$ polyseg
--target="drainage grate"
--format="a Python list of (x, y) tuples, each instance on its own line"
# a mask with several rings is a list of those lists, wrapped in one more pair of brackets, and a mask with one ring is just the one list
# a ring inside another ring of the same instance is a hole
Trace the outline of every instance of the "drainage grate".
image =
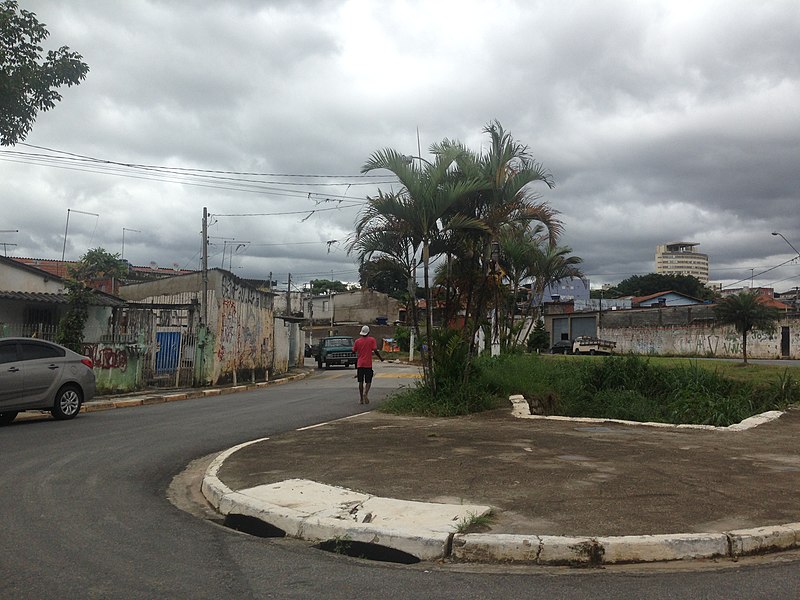
[(286, 536), (286, 532), (283, 530), (257, 518), (250, 516), (238, 514), (228, 514), (224, 520), (223, 525), (232, 529), (255, 536), (265, 538), (278, 538)]
[(396, 549), (376, 544), (348, 540), (346, 539), (335, 539), (320, 543), (316, 547), (322, 550), (351, 557), (383, 562), (387, 562), (403, 564), (415, 564), (421, 562), (418, 557)]

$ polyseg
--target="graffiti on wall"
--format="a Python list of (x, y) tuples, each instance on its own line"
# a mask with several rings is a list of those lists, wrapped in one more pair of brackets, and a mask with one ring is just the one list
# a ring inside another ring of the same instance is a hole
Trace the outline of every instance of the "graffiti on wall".
[(240, 369), (265, 368), (270, 362), (266, 351), (270, 346), (270, 337), (271, 329), (267, 325), (272, 316), (262, 307), (261, 302), (254, 304), (243, 303), (230, 298), (224, 298), (220, 304), (218, 338), (216, 357), (222, 372)]
[[(714, 327), (698, 325), (681, 327), (624, 327), (603, 329), (603, 337), (617, 342), (617, 352), (622, 353), (630, 352), (653, 355), (676, 355), (726, 357), (740, 357), (742, 353), (742, 336), (732, 327)], [(775, 358), (781, 355), (781, 334), (752, 331), (747, 335), (748, 355), (754, 358)], [(795, 320), (790, 326), (790, 356), (797, 356), (800, 345), (800, 327)]]
[(241, 285), (231, 277), (225, 276), (222, 279), (222, 298), (244, 304), (250, 305), (256, 307), (261, 307), (262, 293), (250, 287)]
[(95, 343), (93, 344), (84, 344), (83, 349), (83, 354), (92, 359), (95, 368), (104, 369), (118, 369), (122, 372), (126, 372), (128, 365), (128, 361), (127, 352), (123, 349), (108, 347)]

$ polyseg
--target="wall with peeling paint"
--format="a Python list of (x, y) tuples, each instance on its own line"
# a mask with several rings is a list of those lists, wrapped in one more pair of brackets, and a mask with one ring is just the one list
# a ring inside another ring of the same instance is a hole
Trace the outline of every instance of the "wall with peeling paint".
[[(731, 326), (717, 325), (713, 318), (713, 309), (709, 305), (660, 309), (630, 310), (603, 314), (599, 337), (617, 342), (616, 352), (621, 353), (631, 352), (640, 354), (703, 356), (725, 358), (737, 358), (742, 356), (742, 336)], [(788, 358), (800, 359), (800, 315), (789, 313), (776, 324), (776, 330), (771, 334), (760, 331), (751, 331), (748, 335), (748, 357), (766, 359)], [(785, 337), (788, 342), (788, 353), (784, 354), (782, 343)]]

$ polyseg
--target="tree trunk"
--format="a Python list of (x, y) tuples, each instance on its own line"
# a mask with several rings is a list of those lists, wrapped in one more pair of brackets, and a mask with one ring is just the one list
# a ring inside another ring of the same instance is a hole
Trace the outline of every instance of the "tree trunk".
[(747, 356), (747, 331), (743, 331), (743, 360), (745, 365), (749, 364), (748, 363)]
[(427, 307), (426, 310), (426, 335), (427, 351), (425, 355), (424, 364), (432, 394), (436, 395), (436, 382), (433, 376), (432, 365), (433, 361), (432, 358), (434, 349), (432, 336), (433, 324), (433, 306), (431, 289), (429, 281), (429, 246), (427, 238), (423, 243), (423, 257), (424, 283)]

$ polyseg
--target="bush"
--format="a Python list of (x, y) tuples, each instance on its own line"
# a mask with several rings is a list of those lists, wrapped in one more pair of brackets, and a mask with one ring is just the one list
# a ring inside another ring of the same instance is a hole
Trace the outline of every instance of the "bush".
[(548, 333), (545, 328), (543, 320), (539, 319), (536, 323), (533, 330), (527, 340), (527, 348), (529, 352), (543, 352), (548, 350), (550, 346)]
[(758, 413), (781, 408), (800, 400), (800, 383), (786, 371), (778, 381), (759, 385), (729, 379), (695, 361), (679, 366), (655, 366), (647, 359), (635, 355), (613, 356), (600, 359), (585, 358), (563, 359), (546, 356), (528, 355), (522, 357), (509, 355), (478, 361), (487, 385), (498, 395), (522, 394), (527, 398), (555, 398), (554, 414), (603, 418), (726, 426)]
[(401, 326), (397, 326), (394, 333), (394, 338), (397, 343), (401, 351), (405, 352), (409, 352), (410, 346), (411, 331), (409, 328)]
[(417, 416), (449, 417), (469, 414), (497, 408), (501, 405), (500, 399), (489, 392), (478, 383), (473, 383), (465, 385), (450, 385), (440, 388), (434, 396), (429, 386), (421, 383), (412, 388), (404, 389), (394, 395), (381, 406), (381, 411), (396, 414), (403, 414)]
[(492, 358), (485, 353), (475, 359), (473, 371), (466, 384), (462, 380), (465, 350), (459, 337), (451, 332), (439, 332), (435, 341), (440, 344), (434, 369), (438, 390), (435, 397), (424, 383), (402, 391), (382, 406), (387, 412), (429, 416), (454, 416), (505, 406), (509, 395), (518, 394), (545, 403), (548, 414), (674, 423), (687, 423), (727, 426), (764, 411), (781, 409), (800, 400), (800, 383), (787, 370), (775, 381), (742, 382), (724, 377), (714, 369), (704, 368), (697, 360), (678, 366), (652, 365), (648, 359), (633, 355), (589, 358), (507, 354)]

